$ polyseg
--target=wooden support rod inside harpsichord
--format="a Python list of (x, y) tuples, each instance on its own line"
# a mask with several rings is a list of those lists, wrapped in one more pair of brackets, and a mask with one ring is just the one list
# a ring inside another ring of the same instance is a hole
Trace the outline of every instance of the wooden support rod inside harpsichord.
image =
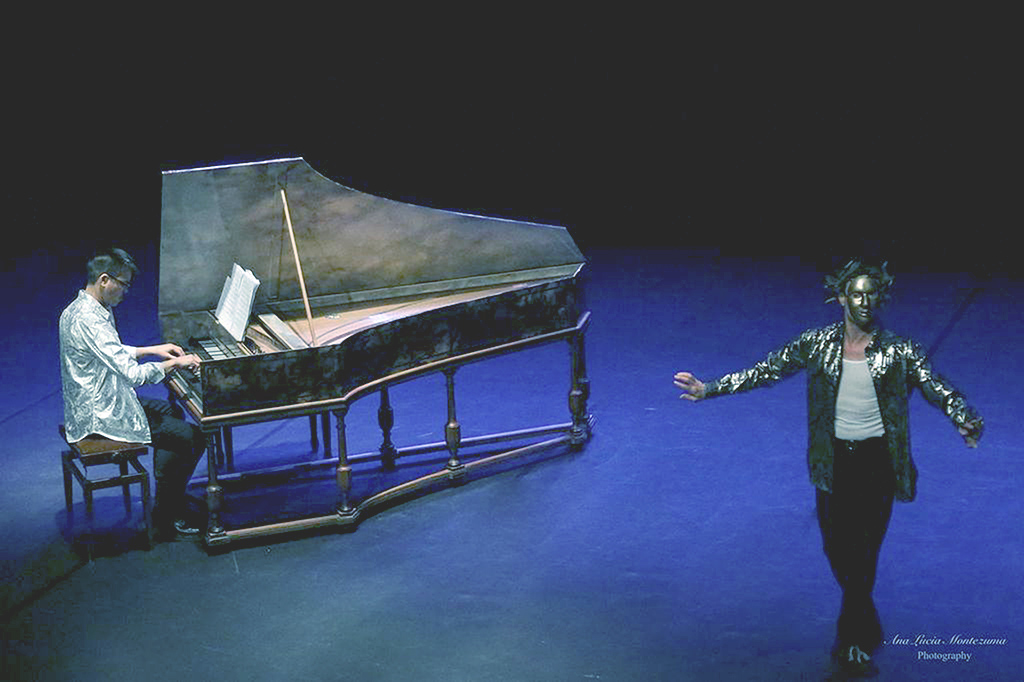
[(317, 345), (311, 311), (297, 247), (287, 198), (284, 188), (280, 190), (284, 208), (284, 214), (293, 254), (302, 296), (310, 332), (310, 346), (314, 347)]

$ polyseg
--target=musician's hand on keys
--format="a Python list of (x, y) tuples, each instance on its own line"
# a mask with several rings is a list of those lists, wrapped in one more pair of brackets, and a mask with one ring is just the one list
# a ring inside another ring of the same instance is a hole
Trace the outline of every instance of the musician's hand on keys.
[(195, 355), (182, 355), (169, 358), (162, 363), (165, 371), (175, 368), (189, 369), (194, 372), (198, 371), (201, 361), (199, 357)]
[(167, 343), (156, 347), (159, 355), (166, 358), (181, 357), (186, 355), (181, 347), (172, 343)]
[(198, 372), (201, 362), (199, 355), (189, 354), (187, 355), (183, 355), (176, 359), (183, 363), (183, 366), (186, 367), (194, 372)]
[(674, 377), (674, 385), (685, 392), (679, 397), (692, 401), (699, 401), (705, 397), (706, 388), (704, 383), (699, 380), (689, 372), (679, 372)]
[(148, 356), (155, 356), (165, 360), (180, 357), (185, 354), (181, 347), (172, 343), (168, 343), (146, 347), (141, 347), (136, 350), (137, 357)]

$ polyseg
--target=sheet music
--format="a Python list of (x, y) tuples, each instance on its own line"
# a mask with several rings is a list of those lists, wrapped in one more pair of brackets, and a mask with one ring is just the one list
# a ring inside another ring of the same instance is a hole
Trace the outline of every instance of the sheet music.
[(256, 291), (260, 282), (251, 272), (234, 263), (231, 274), (226, 278), (216, 311), (216, 317), (219, 323), (229, 332), (236, 341), (242, 341), (254, 303)]

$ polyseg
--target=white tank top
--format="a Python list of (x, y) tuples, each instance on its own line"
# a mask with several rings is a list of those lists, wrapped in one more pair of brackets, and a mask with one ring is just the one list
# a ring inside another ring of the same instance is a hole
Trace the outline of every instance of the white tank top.
[(867, 360), (849, 360), (844, 358), (837, 398), (835, 420), (835, 434), (837, 438), (847, 440), (860, 440), (885, 435), (877, 399), (867, 362)]

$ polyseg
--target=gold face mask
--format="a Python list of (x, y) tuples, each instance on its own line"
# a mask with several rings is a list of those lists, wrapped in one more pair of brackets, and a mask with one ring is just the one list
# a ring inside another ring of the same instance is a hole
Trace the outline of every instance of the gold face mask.
[(862, 328), (868, 327), (874, 322), (880, 299), (877, 285), (871, 277), (864, 275), (855, 278), (847, 286), (847, 294), (838, 298), (843, 307), (847, 320)]

